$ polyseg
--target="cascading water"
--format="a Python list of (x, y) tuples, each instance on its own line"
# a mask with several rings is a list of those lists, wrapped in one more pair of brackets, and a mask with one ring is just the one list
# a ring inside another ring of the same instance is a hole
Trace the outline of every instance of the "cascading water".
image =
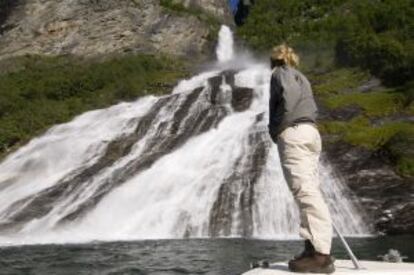
[[(99, 240), (200, 237), (233, 237), (240, 236), (264, 238), (296, 238), (298, 230), (298, 213), (291, 194), (283, 178), (276, 147), (269, 138), (266, 129), (270, 71), (265, 64), (250, 64), (243, 69), (229, 70), (228, 65), (233, 58), (232, 33), (226, 26), (220, 32), (220, 42), (217, 49), (219, 63), (214, 69), (179, 83), (172, 94), (160, 97), (146, 97), (130, 103), (122, 103), (109, 108), (85, 113), (68, 123), (56, 126), (11, 155), (0, 164), (0, 243), (7, 244), (65, 242), (78, 242)], [(347, 197), (345, 188), (331, 173), (326, 165), (321, 165), (322, 188), (328, 200), (335, 222), (344, 234), (356, 235), (369, 233), (356, 208)], [(220, 62), (227, 62), (227, 70), (223, 69)]]
[(231, 30), (226, 26), (224, 26), (220, 29), (219, 34), (219, 41), (222, 42), (218, 44), (216, 49), (216, 53), (218, 61), (221, 62), (229, 61), (234, 58), (233, 36)]

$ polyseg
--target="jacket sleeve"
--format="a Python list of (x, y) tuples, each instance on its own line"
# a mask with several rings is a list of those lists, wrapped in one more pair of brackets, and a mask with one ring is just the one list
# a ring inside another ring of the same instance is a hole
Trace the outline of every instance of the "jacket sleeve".
[(280, 80), (277, 75), (273, 74), (271, 79), (270, 88), (269, 111), (269, 123), (268, 125), (269, 133), (273, 141), (275, 142), (277, 141), (278, 129), (283, 119), (285, 111), (283, 96), (283, 87), (281, 84)]

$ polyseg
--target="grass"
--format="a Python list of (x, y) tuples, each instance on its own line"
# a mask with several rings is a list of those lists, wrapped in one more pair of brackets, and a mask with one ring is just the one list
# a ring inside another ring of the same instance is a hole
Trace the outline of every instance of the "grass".
[(363, 93), (353, 92), (344, 94), (328, 96), (323, 100), (326, 107), (330, 109), (334, 109), (341, 108), (349, 106), (358, 106), (362, 108), (367, 116), (374, 117), (380, 117), (387, 116), (395, 114), (399, 112), (403, 109), (405, 100), (404, 96), (400, 93), (395, 92), (395, 90), (389, 90), (387, 91), (379, 91), (367, 93)]
[(313, 83), (313, 89), (315, 94), (319, 96), (323, 96), (335, 94), (338, 94), (342, 92), (352, 90), (358, 88), (364, 80), (368, 80), (369, 77), (369, 73), (356, 69), (346, 68), (342, 68), (333, 70), (327, 73), (310, 75), (311, 82)]
[(405, 176), (414, 176), (414, 158), (410, 157), (403, 157), (399, 159), (397, 165), (397, 171), (401, 174)]
[(401, 127), (399, 132), (395, 135), (392, 138), (386, 145), (386, 149), (394, 156), (396, 164), (397, 171), (401, 174), (407, 176), (414, 176), (414, 125), (411, 123)]
[(414, 116), (414, 103), (413, 101), (409, 103), (407, 108), (404, 110), (405, 114), (409, 115)]
[(75, 116), (88, 110), (103, 108), (122, 101), (126, 101), (150, 94), (162, 94), (170, 92), (176, 81), (186, 75), (185, 66), (183, 62), (164, 56), (156, 57), (149, 55), (129, 55), (100, 62), (85, 61), (71, 57), (51, 57), (27, 56), (5, 61), (9, 66), (9, 70), (0, 74), (0, 157), (36, 135), (40, 134), (52, 125), (69, 121)]
[(366, 117), (359, 116), (349, 121), (329, 121), (321, 123), (322, 129), (321, 131), (325, 133), (336, 135), (345, 141), (353, 145), (361, 146), (373, 150), (378, 149), (383, 146), (397, 133), (405, 129), (409, 129), (410, 125), (406, 123), (396, 122), (389, 123), (379, 126), (372, 126), (370, 122)]
[(397, 170), (400, 174), (408, 176), (414, 176), (414, 165), (413, 167), (414, 157), (413, 147), (414, 141), (414, 126), (412, 123), (404, 122), (390, 122), (377, 126), (373, 126), (367, 117), (360, 116), (348, 121), (325, 121), (320, 123), (322, 133), (333, 135), (336, 141), (342, 140), (352, 145), (366, 148), (373, 151), (384, 149), (388, 150), (393, 156)]
[(414, 125), (398, 118), (412, 115), (414, 111), (412, 98), (409, 91), (414, 86), (410, 84), (399, 87), (391, 88), (378, 87), (368, 92), (358, 92), (357, 88), (370, 79), (369, 73), (356, 69), (342, 68), (321, 74), (309, 74), (315, 93), (324, 107), (331, 111), (339, 110), (346, 107), (357, 106), (360, 110), (357, 116), (348, 121), (334, 120), (326, 120), (320, 122), (322, 133), (330, 135), (330, 140), (334, 142), (345, 142), (352, 145), (366, 148), (372, 151), (385, 150), (390, 153), (391, 159), (395, 166), (395, 170), (402, 176), (414, 176)]

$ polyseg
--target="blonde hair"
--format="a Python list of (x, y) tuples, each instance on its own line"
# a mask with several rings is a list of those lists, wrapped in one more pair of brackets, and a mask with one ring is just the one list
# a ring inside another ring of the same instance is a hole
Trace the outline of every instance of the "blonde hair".
[(299, 58), (298, 56), (290, 46), (289, 48), (286, 44), (282, 44), (274, 47), (272, 51), (271, 57), (272, 61), (275, 61), (279, 63), (286, 64), (293, 67), (297, 67), (299, 64)]

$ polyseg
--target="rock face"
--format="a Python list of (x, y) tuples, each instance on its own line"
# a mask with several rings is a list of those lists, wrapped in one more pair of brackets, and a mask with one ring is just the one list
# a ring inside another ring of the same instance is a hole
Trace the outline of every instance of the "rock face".
[[(183, 12), (179, 13), (161, 6), (158, 0), (57, 0), (28, 0), (17, 2), (2, 25), (3, 32), (0, 37), (0, 59), (26, 54), (42, 54), (51, 55), (72, 54), (80, 56), (96, 56), (127, 52), (163, 53), (181, 56), (198, 56), (207, 52), (211, 43), (208, 38), (212, 28), (207, 23), (188, 13)], [(214, 0), (199, 0), (197, 1), (185, 1), (187, 5), (196, 5), (203, 8), (201, 12), (207, 12), (223, 22), (226, 12), (226, 6), (222, 1)]]
[(190, 8), (195, 8), (204, 10), (209, 13), (218, 16), (222, 18), (226, 18), (228, 19), (230, 15), (230, 12), (226, 3), (228, 1), (218, 0), (174, 0), (178, 3), (182, 3), (185, 7)]
[(413, 234), (414, 230), (414, 186), (411, 179), (401, 177), (394, 171), (386, 152), (378, 151), (374, 152), (363, 148), (350, 145), (342, 142), (332, 143), (324, 144), (326, 155), (330, 162), (336, 169), (344, 179), (349, 187), (358, 198), (368, 215), (369, 222), (377, 231), (388, 234)]
[[(325, 156), (344, 180), (352, 191), (367, 213), (367, 218), (374, 229), (385, 234), (414, 234), (414, 179), (399, 175), (393, 163), (394, 158), (385, 146), (375, 150), (352, 145), (343, 140), (338, 140), (337, 136), (324, 133), (323, 139)], [(334, 109), (328, 109), (319, 101), (320, 120), (331, 121), (349, 121), (354, 118), (364, 115), (364, 111), (360, 106), (352, 105)], [(364, 93), (379, 91), (385, 88), (379, 79), (373, 78), (363, 81), (360, 86), (355, 89), (359, 92)], [(390, 121), (397, 122), (412, 122), (412, 118), (408, 115), (398, 114), (393, 116), (375, 117), (369, 118), (372, 124), (382, 125)], [(400, 150), (411, 150), (408, 143)]]

